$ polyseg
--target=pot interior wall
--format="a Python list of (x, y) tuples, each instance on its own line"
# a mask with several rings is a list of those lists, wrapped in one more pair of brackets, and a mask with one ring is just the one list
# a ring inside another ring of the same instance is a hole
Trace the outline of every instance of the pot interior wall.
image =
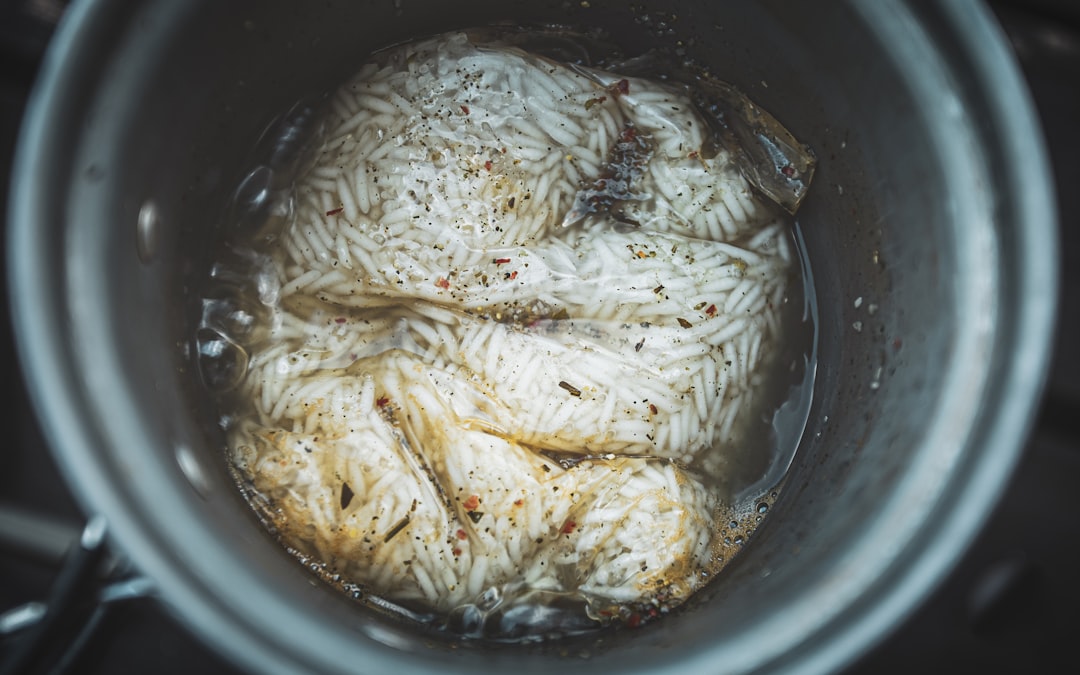
[[(93, 417), (101, 479), (110, 482), (110, 496), (71, 478), (90, 503), (110, 502), (123, 513), (115, 529), (122, 545), (161, 578), (166, 600), (207, 639), (237, 651), (263, 650), (250, 661), (267, 669), (341, 666), (360, 659), (379, 666), (402, 658), (400, 668), (471, 669), (481, 657), (362, 610), (315, 582), (264, 533), (237, 494), (223, 465), (222, 443), (183, 344), (191, 330), (190, 293), (205, 272), (205, 253), (259, 136), (271, 121), (300, 98), (333, 88), (374, 48), (421, 34), (500, 21), (605, 26), (628, 53), (653, 45), (682, 50), (743, 90), (817, 152), (820, 167), (799, 218), (814, 275), (820, 313), (817, 387), (808, 431), (774, 512), (732, 565), (688, 607), (645, 629), (572, 645), (568, 669), (645, 668), (722, 656), (732, 672), (757, 664), (795, 659), (819, 628), (839, 619), (912, 559), (933, 515), (950, 504), (949, 473), (973, 461), (965, 449), (986, 380), (985, 368), (974, 367), (967, 386), (971, 407), (947, 384), (957, 368), (989, 362), (1002, 347), (993, 325), (975, 332), (968, 319), (994, 308), (999, 250), (988, 200), (994, 188), (971, 117), (972, 95), (942, 91), (955, 80), (907, 10), (887, 3), (874, 10), (780, 2), (742, 3), (495, 2), (445, 3), (404, 1), (375, 3), (118, 3), (94, 14), (104, 35), (71, 95), (83, 124), (69, 130), (72, 175), (58, 177), (66, 218), (57, 218), (56, 257), (69, 267), (54, 290), (73, 337), (69, 348)], [(520, 670), (547, 668), (544, 659), (518, 663), (516, 650), (502, 650), (498, 657)], [(954, 441), (934, 454), (925, 448), (930, 437)], [(557, 660), (567, 647), (530, 649)], [(881, 18), (896, 19), (889, 29), (870, 26)], [(894, 37), (909, 47), (883, 47)]]

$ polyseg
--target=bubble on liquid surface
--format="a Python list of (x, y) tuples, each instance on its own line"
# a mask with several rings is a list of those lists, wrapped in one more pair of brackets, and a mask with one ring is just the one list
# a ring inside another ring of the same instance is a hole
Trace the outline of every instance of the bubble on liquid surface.
[(211, 328), (204, 327), (197, 332), (196, 343), (199, 372), (205, 385), (212, 391), (224, 392), (234, 388), (245, 376), (248, 365), (249, 357), (245, 349), (231, 339), (220, 332)]

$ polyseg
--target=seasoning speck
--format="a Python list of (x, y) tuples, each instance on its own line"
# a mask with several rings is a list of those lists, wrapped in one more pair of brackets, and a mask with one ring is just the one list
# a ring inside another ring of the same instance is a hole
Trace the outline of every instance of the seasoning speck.
[(569, 392), (571, 396), (580, 397), (582, 392), (577, 388), (564, 381), (560, 381), (558, 386)]

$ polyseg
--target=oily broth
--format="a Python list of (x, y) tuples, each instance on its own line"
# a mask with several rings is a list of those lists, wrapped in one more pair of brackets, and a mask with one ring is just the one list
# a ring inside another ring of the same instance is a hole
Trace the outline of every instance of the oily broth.
[[(201, 319), (193, 337), (203, 381), (217, 402), (222, 428), (232, 433), (254, 415), (253, 401), (238, 386), (248, 376), (251, 355), (282, 332), (281, 309), (309, 324), (290, 326), (297, 347), (309, 331), (331, 324), (343, 327), (411, 319), (416, 312), (407, 299), (349, 309), (316, 300), (283, 300), (277, 270), (281, 263), (281, 236), (297, 222), (297, 182), (326, 146), (325, 106), (301, 101), (283, 117), (261, 141), (250, 171), (239, 186), (225, 221), (226, 235), (217, 251), (203, 291)], [(750, 421), (741, 428), (740, 442), (708, 450), (685, 467), (717, 497), (711, 519), (715, 524), (708, 564), (700, 573), (711, 579), (745, 544), (769, 511), (805, 427), (815, 368), (815, 311), (812, 279), (793, 218), (776, 209), (787, 230), (782, 239), (794, 254), (778, 315), (783, 329), (767, 356), (772, 361), (758, 386)], [(370, 606), (429, 625), (441, 626), (456, 635), (514, 641), (532, 640), (584, 632), (617, 622), (633, 626), (671, 611), (681, 600), (669, 601), (663, 592), (631, 601), (601, 601), (582, 593), (532, 589), (521, 583), (502, 584), (448, 611), (434, 611), (422, 602), (390, 600), (321, 558), (316, 547), (290, 530), (293, 524), (272, 495), (256, 489), (241, 472), (236, 473), (238, 487), (266, 525), (295, 557), (328, 582)], [(573, 202), (603, 212), (627, 197), (609, 188), (605, 200), (594, 182), (580, 186)], [(555, 40), (564, 55), (568, 45), (581, 45), (597, 66), (606, 64), (594, 54), (604, 46), (576, 35), (544, 33), (540, 52)], [(487, 320), (525, 325), (537, 319), (532, 309), (500, 316), (482, 309), (473, 314)], [(600, 459), (587, 454), (548, 451), (547, 459), (564, 467)], [(649, 61), (648, 70), (694, 79), (683, 67)], [(322, 364), (327, 370), (351, 368), (348, 351)], [(619, 163), (634, 164), (633, 153), (609, 158), (609, 175), (619, 175)], [(573, 319), (551, 315), (539, 317), (555, 330)], [(423, 354), (405, 341), (395, 340), (384, 348)], [(587, 217), (567, 225), (587, 235)], [(513, 43), (529, 48), (528, 36), (514, 32)], [(704, 463), (722, 458), (723, 472)], [(397, 536), (398, 521), (381, 536)], [(753, 232), (731, 242), (737, 245), (754, 236)], [(615, 220), (627, 221), (626, 214), (618, 213)], [(342, 489), (342, 510), (348, 500)]]

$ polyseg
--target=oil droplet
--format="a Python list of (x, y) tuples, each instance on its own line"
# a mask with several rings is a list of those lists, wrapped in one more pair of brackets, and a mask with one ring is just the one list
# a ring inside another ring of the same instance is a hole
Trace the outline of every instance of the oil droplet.
[(137, 219), (136, 240), (136, 247), (139, 260), (145, 264), (149, 264), (156, 256), (160, 238), (161, 218), (159, 208), (152, 200), (147, 200), (140, 208)]
[(767, 503), (763, 502), (758, 504), (757, 511), (759, 514), (763, 514), (767, 513), (769, 507)]

